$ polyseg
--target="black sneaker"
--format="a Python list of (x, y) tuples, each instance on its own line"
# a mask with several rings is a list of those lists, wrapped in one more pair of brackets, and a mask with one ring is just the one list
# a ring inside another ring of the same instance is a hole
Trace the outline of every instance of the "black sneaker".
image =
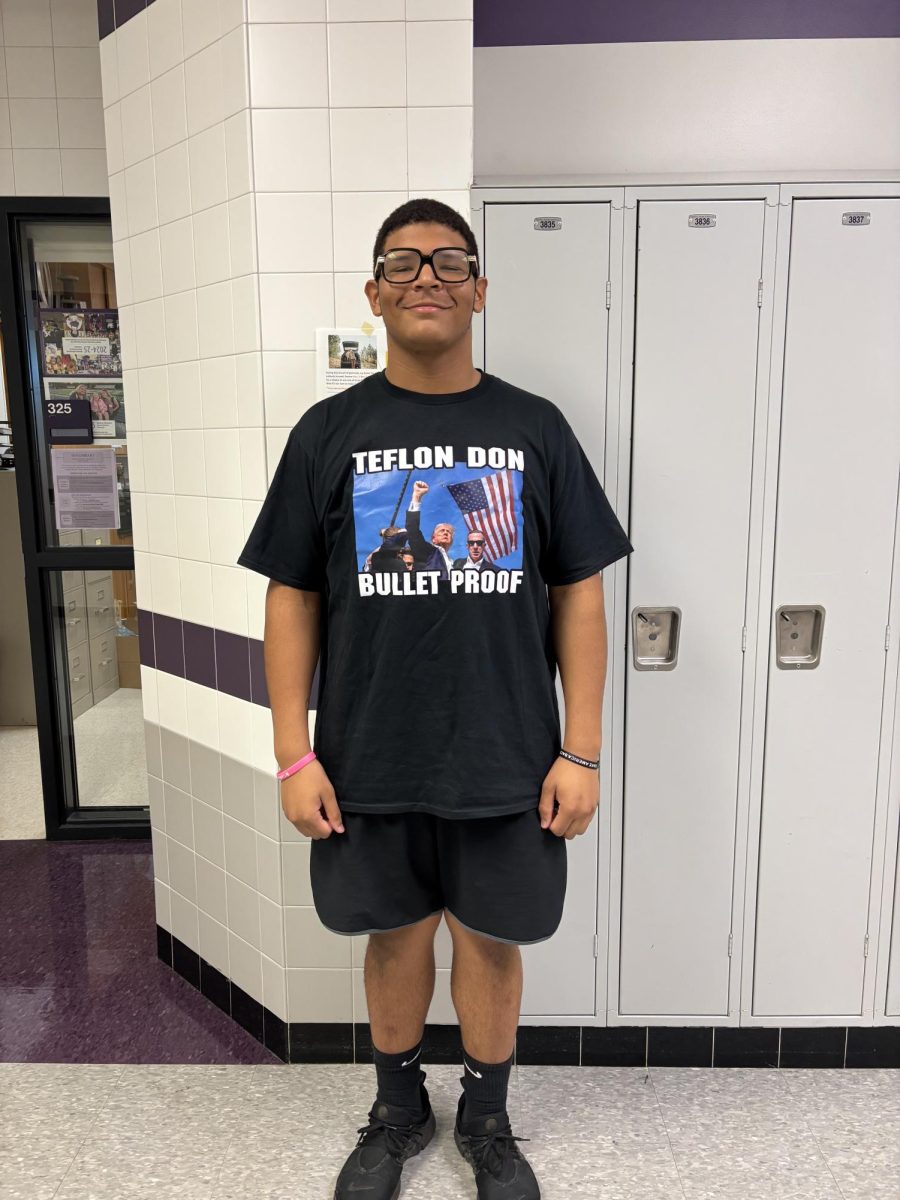
[(426, 1115), (419, 1121), (411, 1121), (409, 1110), (376, 1101), (369, 1113), (369, 1125), (360, 1128), (357, 1145), (346, 1161), (338, 1177), (333, 1200), (396, 1200), (400, 1193), (400, 1178), (404, 1162), (419, 1153), (433, 1139), (436, 1124), (426, 1088), (421, 1086)]
[(513, 1137), (508, 1119), (503, 1112), (469, 1124), (466, 1134), (460, 1129), (465, 1100), (465, 1095), (460, 1097), (454, 1133), (455, 1142), (460, 1152), (474, 1169), (478, 1200), (540, 1200), (540, 1189), (530, 1165), (515, 1143), (529, 1139)]

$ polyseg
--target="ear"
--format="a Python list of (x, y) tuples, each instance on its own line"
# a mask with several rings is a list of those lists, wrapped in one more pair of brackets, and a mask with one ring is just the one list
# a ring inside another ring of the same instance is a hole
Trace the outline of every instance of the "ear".
[(378, 316), (382, 316), (382, 314), (378, 292), (378, 282), (374, 279), (369, 279), (364, 286), (365, 293), (369, 301), (372, 314)]
[(488, 280), (485, 276), (480, 276), (476, 279), (475, 286), (475, 293), (473, 307), (473, 312), (480, 313), (485, 307), (487, 286)]

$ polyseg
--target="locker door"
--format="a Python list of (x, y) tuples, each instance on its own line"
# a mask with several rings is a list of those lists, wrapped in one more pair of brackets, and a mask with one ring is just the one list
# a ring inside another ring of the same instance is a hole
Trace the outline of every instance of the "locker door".
[[(488, 287), (484, 318), (484, 368), (521, 388), (551, 399), (565, 413), (602, 483), (607, 369), (607, 310), (605, 297), (609, 263), (609, 203), (542, 203), (486, 204), (483, 251)], [(525, 973), (522, 1015), (582, 1015), (595, 1013), (595, 975), (594, 938), (596, 933), (598, 826), (596, 817), (587, 833), (567, 844), (568, 872), (566, 903), (560, 928), (550, 941), (523, 949)], [(537, 229), (534, 221), (549, 217), (562, 218), (558, 229)], [(557, 693), (561, 717), (565, 717), (562, 689), (557, 676)]]
[[(517, 386), (555, 401), (569, 420), (602, 483), (605, 444), (604, 433), (607, 378), (607, 333), (606, 282), (609, 277), (610, 206), (608, 202), (485, 204), (482, 272), (489, 278), (484, 316), (485, 369)], [(549, 219), (558, 218), (559, 228), (535, 228), (535, 222)]]
[[(853, 1015), (861, 1013), (879, 745), (900, 450), (900, 271), (900, 199), (803, 199), (793, 204), (785, 352), (760, 847), (753, 998), (754, 1015)], [(779, 669), (774, 658), (782, 605), (822, 606), (825, 612), (819, 665), (813, 669)], [(843, 224), (844, 212), (868, 211), (870, 224)]]
[[(624, 1015), (723, 1015), (727, 1014), (745, 603), (759, 313), (758, 302), (765, 200), (717, 200), (640, 202), (635, 337), (631, 537), (642, 548), (630, 566), (626, 699), (619, 986), (619, 1012)], [(634, 664), (634, 630), (645, 608), (679, 609), (682, 616), (677, 657), (672, 669), (644, 669)], [(715, 215), (715, 225), (690, 223), (692, 214)]]
[(889, 1016), (900, 1016), (900, 846), (898, 846), (898, 856), (896, 866), (892, 932), (890, 946), (889, 969), (885, 1014)]

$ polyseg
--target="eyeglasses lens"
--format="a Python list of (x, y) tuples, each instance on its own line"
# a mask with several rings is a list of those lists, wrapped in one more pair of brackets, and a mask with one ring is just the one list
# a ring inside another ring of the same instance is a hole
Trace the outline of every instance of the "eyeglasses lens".
[[(435, 252), (432, 264), (436, 277), (445, 282), (461, 282), (468, 278), (470, 266), (466, 250), (443, 249)], [(410, 250), (388, 251), (383, 266), (385, 279), (392, 282), (412, 281), (416, 276), (422, 260), (418, 251)]]

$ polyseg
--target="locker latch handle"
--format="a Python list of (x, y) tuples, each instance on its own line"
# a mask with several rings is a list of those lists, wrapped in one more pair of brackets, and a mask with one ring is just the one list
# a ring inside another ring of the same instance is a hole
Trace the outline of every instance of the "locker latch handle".
[(779, 669), (815, 669), (821, 660), (821, 651), (824, 627), (825, 609), (822, 605), (801, 606), (797, 605), (783, 605), (777, 609), (775, 618), (776, 662)]
[(673, 670), (677, 664), (679, 635), (681, 623), (681, 610), (677, 607), (666, 608), (656, 607), (635, 608), (632, 613), (632, 629), (633, 663), (635, 669), (643, 671)]

